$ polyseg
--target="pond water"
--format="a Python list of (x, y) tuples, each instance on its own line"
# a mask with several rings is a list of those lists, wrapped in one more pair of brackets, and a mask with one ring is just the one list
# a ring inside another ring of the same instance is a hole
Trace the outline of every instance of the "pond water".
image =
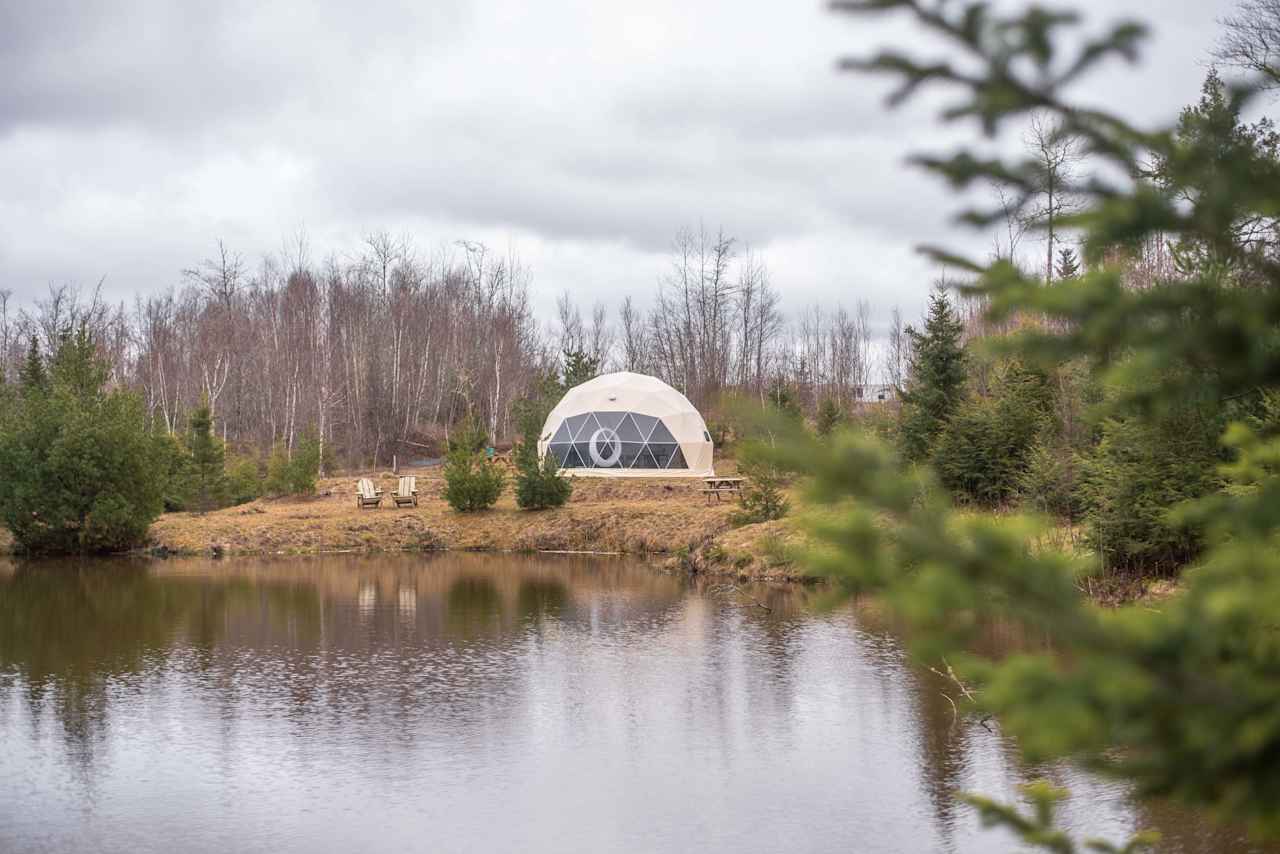
[[(1027, 768), (993, 725), (954, 715), (944, 680), (910, 665), (892, 628), (870, 605), (823, 613), (813, 609), (814, 591), (795, 586), (730, 589), (611, 559), (452, 554), (0, 565), (0, 852), (630, 851), (724, 851), (989, 852), (1013, 847), (1001, 832), (985, 830), (955, 795), (964, 789), (1012, 799), (1020, 782), (1045, 776), (1072, 788), (1062, 816), (1067, 827), (1117, 840), (1139, 826), (1165, 832), (1164, 852), (1251, 851), (1238, 832), (1217, 828), (1173, 808), (1135, 805), (1123, 787), (1065, 767)], [(1014, 642), (992, 631), (991, 644)]]

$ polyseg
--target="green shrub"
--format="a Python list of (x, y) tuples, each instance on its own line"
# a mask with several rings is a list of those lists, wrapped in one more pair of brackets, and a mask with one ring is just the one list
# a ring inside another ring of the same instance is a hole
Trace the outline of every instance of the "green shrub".
[(154, 439), (157, 458), (157, 465), (161, 471), (163, 510), (168, 513), (187, 509), (192, 501), (190, 492), (192, 483), (191, 457), (180, 437), (164, 432), (155, 434)]
[(1207, 418), (1190, 406), (1155, 423), (1135, 417), (1110, 418), (1103, 423), (1101, 443), (1083, 462), (1082, 479), (1087, 541), (1099, 552), (1108, 568), (1122, 570), (1167, 571), (1194, 558), (1201, 546), (1199, 531), (1172, 518), (1171, 511), (1183, 502), (1215, 492), (1222, 484), (1217, 470), (1224, 457), (1217, 439), (1223, 425), (1217, 418)]
[(1019, 496), (1029, 509), (1056, 517), (1074, 520), (1082, 511), (1079, 464), (1070, 448), (1055, 447), (1042, 439), (1034, 444), (1028, 452), (1025, 467), (1018, 477), (1017, 488)]
[(449, 454), (444, 470), (446, 484), (445, 499), (454, 510), (461, 512), (471, 512), (490, 508), (497, 500), (503, 488), (505, 479), (501, 470), (481, 454), (460, 446)]
[(1029, 454), (1047, 417), (1050, 398), (1044, 375), (1013, 363), (998, 373), (990, 397), (975, 397), (964, 401), (942, 430), (933, 453), (933, 463), (943, 483), (957, 499), (989, 507), (1004, 505), (1015, 496), (1028, 463)]
[(837, 427), (841, 426), (846, 420), (846, 415), (837, 402), (831, 398), (824, 398), (819, 406), (816, 417), (816, 431), (819, 436), (826, 437), (831, 435)]
[(227, 497), (232, 505), (244, 504), (257, 498), (262, 494), (263, 486), (257, 461), (250, 456), (236, 456), (227, 461), (226, 472)]
[(783, 473), (777, 466), (761, 457), (759, 449), (753, 447), (746, 450), (740, 469), (747, 479), (742, 491), (740, 507), (732, 516), (732, 522), (737, 525), (751, 524), (779, 519), (786, 515), (789, 509), (789, 503), (783, 492), (785, 481)]
[(314, 436), (304, 435), (295, 445), (291, 455), (284, 446), (278, 444), (274, 447), (267, 464), (267, 475), (264, 485), (265, 493), (272, 496), (306, 496), (314, 494), (321, 458), (318, 440)]
[(75, 553), (121, 551), (144, 543), (149, 525), (163, 511), (166, 473), (163, 448), (148, 428), (145, 407), (136, 395), (119, 390), (104, 391), (108, 369), (96, 354), (96, 346), (83, 326), (75, 334), (65, 336), (48, 372), (30, 365), (24, 367), (21, 387), (0, 422), (0, 520), (12, 532), (18, 550), (33, 553)]
[(539, 461), (535, 445), (530, 445), (527, 439), (517, 450), (516, 459), (517, 468), (516, 501), (520, 509), (533, 510), (548, 509), (562, 506), (568, 501), (572, 491), (572, 485), (569, 479), (560, 474), (559, 465), (554, 456), (548, 453)]

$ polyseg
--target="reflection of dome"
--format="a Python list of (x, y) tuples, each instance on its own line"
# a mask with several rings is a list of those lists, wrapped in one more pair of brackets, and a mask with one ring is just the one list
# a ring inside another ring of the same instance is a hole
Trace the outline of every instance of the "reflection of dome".
[(703, 418), (683, 394), (655, 377), (626, 372), (603, 375), (571, 389), (547, 417), (539, 443), (539, 454), (552, 453), (563, 468), (578, 474), (605, 476), (674, 476), (699, 477), (712, 475), (712, 444)]

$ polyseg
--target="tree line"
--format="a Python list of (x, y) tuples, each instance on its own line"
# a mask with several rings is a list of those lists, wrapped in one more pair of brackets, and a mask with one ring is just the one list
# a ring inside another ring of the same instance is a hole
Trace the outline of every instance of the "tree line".
[(872, 353), (868, 304), (816, 306), (788, 319), (764, 261), (721, 232), (681, 230), (647, 311), (627, 297), (612, 316), (602, 303), (584, 309), (563, 295), (554, 319), (538, 319), (531, 308), (532, 273), (513, 251), (502, 255), (479, 243), (465, 242), (425, 255), (409, 241), (381, 233), (368, 237), (356, 255), (315, 261), (304, 237), (255, 266), (220, 242), (214, 255), (182, 272), (182, 283), (161, 293), (138, 295), (131, 306), (108, 302), (99, 289), (51, 286), (46, 296), (22, 307), (0, 290), (0, 379), (13, 380), (33, 351), (51, 365), (67, 337), (84, 326), (107, 368), (107, 384), (139, 392), (152, 430), (181, 435), (203, 400), (216, 432), (231, 448), (263, 458), (278, 447), (289, 457), (307, 436), (320, 446), (321, 458), (356, 467), (442, 454), (452, 430), (468, 419), (479, 422), (493, 443), (519, 434), (515, 409), (549, 379), (566, 377), (574, 358), (602, 370), (630, 370), (659, 375), (702, 406), (713, 406), (728, 390), (764, 399), (773, 384), (792, 387), (814, 406), (829, 396), (847, 404), (879, 370)]

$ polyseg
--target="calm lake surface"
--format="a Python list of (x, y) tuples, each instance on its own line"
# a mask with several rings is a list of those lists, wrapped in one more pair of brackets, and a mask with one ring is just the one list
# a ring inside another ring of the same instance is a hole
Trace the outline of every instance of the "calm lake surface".
[[(1138, 827), (1156, 826), (1165, 833), (1164, 852), (1249, 851), (1241, 836), (1168, 807), (1136, 806), (1124, 787), (1065, 767), (1027, 768), (993, 725), (954, 716), (944, 681), (909, 664), (894, 629), (870, 605), (818, 613), (810, 589), (748, 586), (735, 591), (619, 560), (491, 555), (392, 556), (0, 565), (0, 852), (631, 851), (992, 852), (1014, 848), (1003, 833), (985, 830), (955, 796), (964, 789), (1012, 799), (1020, 782), (1046, 776), (1072, 788), (1063, 824), (1116, 840)], [(1013, 643), (993, 631), (991, 645)]]

